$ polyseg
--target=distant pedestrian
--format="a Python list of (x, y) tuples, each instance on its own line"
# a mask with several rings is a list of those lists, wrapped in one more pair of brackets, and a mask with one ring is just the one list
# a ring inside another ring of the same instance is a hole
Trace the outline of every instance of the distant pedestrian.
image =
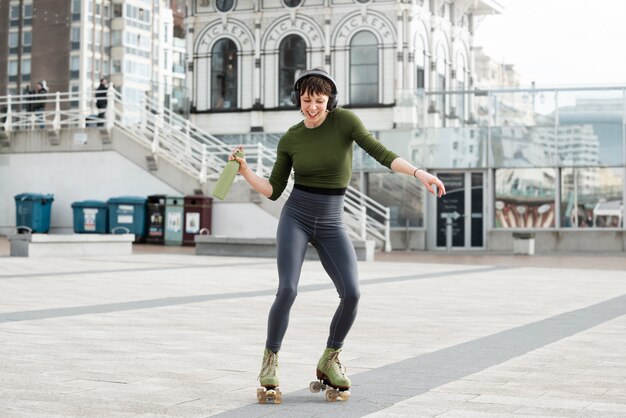
[(45, 107), (47, 99), (47, 95), (49, 91), (46, 80), (42, 80), (37, 83), (37, 86), (34, 92), (35, 95), (33, 103), (31, 104), (31, 108), (35, 113), (36, 119), (39, 123), (40, 128), (45, 128)]
[(106, 116), (106, 110), (108, 103), (108, 80), (105, 78), (101, 78), (99, 86), (97, 87), (96, 98), (96, 106), (98, 110), (98, 126), (104, 126), (104, 120)]

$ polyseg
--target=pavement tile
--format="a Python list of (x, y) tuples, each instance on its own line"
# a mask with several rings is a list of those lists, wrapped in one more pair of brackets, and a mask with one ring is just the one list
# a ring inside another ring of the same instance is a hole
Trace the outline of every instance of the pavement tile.
[[(626, 317), (604, 312), (606, 302), (626, 294), (623, 271), (597, 266), (564, 265), (564, 259), (534, 258), (528, 265), (504, 258), (476, 255), (467, 263), (448, 258), (359, 263), (362, 295), (359, 314), (341, 357), (354, 381), (377, 372), (379, 381), (354, 385), (352, 399), (342, 405), (328, 403), (307, 389), (325, 342), (329, 322), (339, 300), (319, 262), (304, 263), (299, 292), (281, 354), (281, 385), (285, 398), (284, 405), (257, 405), (255, 397), (267, 317), (276, 287), (275, 260), (244, 258), (198, 257), (187, 253), (171, 254), (143, 253), (120, 257), (25, 259), (0, 257), (0, 399), (12, 409), (0, 410), (0, 415), (35, 417), (131, 417), (284, 416), (288, 417), (343, 416), (586, 416), (626, 416), (626, 366), (621, 348), (626, 345)], [(497, 335), (519, 329), (530, 341), (543, 339), (557, 332), (547, 320), (565, 314), (572, 325), (589, 319), (571, 312), (597, 305), (598, 322), (571, 335), (514, 355)], [(465, 357), (435, 356), (448, 350), (464, 354), (477, 353), (490, 364), (477, 371), (466, 372)]]

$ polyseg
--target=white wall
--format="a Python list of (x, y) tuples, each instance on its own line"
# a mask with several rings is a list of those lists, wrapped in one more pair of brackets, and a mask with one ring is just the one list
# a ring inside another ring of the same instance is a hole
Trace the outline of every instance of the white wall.
[(213, 203), (212, 230), (212, 235), (217, 236), (223, 236), (231, 238), (275, 238), (278, 223), (278, 219), (274, 217), (253, 203), (217, 203), (214, 198)]
[(73, 215), (71, 206), (73, 202), (87, 200), (106, 200), (112, 197), (125, 196), (146, 196), (154, 194), (164, 194), (178, 196), (182, 194), (113, 150), (99, 152), (76, 152), (13, 154), (0, 154), (0, 234), (7, 235), (15, 231), (15, 203), (14, 196), (21, 193), (31, 193), (54, 194), (54, 200), (51, 211), (51, 232), (71, 233), (73, 229)]

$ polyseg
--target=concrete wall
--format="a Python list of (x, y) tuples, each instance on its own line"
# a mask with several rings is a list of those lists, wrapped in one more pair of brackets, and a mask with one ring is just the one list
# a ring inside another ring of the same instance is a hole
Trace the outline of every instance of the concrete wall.
[[(528, 231), (535, 234), (535, 254), (540, 254), (546, 252), (588, 252), (595, 253), (622, 252), (626, 251), (626, 234), (621, 230), (612, 229), (600, 230), (572, 230), (561, 229), (557, 230), (544, 230)], [(494, 251), (513, 252), (513, 233), (520, 232), (526, 233), (527, 231), (517, 231), (509, 230), (496, 229), (487, 231), (487, 250)]]
[(393, 251), (416, 250), (426, 250), (426, 228), (411, 228), (407, 230), (406, 228), (395, 228), (390, 231), (391, 245)]

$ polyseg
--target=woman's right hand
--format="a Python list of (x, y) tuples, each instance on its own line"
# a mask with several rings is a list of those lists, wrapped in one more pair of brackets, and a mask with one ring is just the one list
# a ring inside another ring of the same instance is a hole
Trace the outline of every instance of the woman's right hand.
[[(242, 145), (239, 145), (237, 148), (233, 149), (228, 159), (230, 161), (234, 160), (238, 162), (240, 166), (238, 172), (239, 174), (243, 173), (243, 171), (247, 170), (248, 166), (246, 161), (245, 159), (245, 155), (244, 150)], [(238, 151), (244, 153), (244, 157), (239, 157), (234, 154)]]

